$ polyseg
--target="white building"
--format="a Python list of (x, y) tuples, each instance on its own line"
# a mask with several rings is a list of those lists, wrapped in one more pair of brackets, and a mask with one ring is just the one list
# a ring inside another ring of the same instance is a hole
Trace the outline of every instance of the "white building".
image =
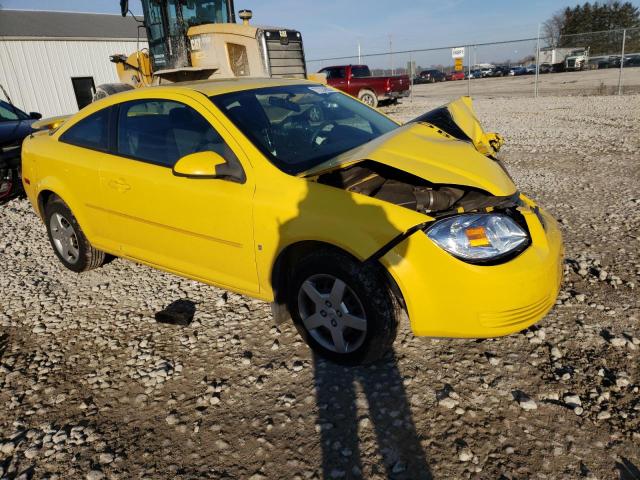
[[(92, 87), (105, 83), (118, 82), (115, 65), (108, 58), (114, 54), (129, 54), (137, 50), (138, 23), (132, 18), (115, 15), (38, 11), (0, 10), (0, 81), (16, 106), (27, 112), (35, 111), (42, 113), (44, 117), (73, 113), (90, 101)], [(147, 48), (145, 30), (140, 28), (140, 48)]]

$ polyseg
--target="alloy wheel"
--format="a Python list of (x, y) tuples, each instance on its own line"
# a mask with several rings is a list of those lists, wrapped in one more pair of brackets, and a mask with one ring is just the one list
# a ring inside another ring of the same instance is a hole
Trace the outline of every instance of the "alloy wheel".
[(367, 105), (372, 106), (374, 105), (374, 101), (373, 96), (369, 94), (366, 94), (362, 96), (362, 101)]
[(300, 318), (309, 335), (315, 339), (321, 346), (331, 351), (343, 354), (350, 353), (358, 349), (365, 340), (367, 328), (367, 319), (362, 303), (354, 291), (342, 280), (332, 275), (326, 274), (317, 274), (311, 276), (303, 282), (298, 293), (298, 307)]
[(64, 216), (59, 213), (55, 213), (51, 216), (49, 224), (53, 243), (57, 251), (64, 260), (74, 265), (79, 260), (80, 256), (79, 244), (77, 236), (72, 224)]

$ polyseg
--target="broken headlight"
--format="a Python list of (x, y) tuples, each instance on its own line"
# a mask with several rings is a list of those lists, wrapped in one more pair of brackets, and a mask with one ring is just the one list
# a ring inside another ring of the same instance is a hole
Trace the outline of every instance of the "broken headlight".
[(507, 215), (495, 213), (487, 214), (464, 214), (446, 218), (438, 221), (426, 230), (426, 235), (440, 247), (452, 255), (463, 260), (473, 263), (482, 263), (496, 260), (522, 249), (528, 245), (529, 239), (527, 232), (511, 218)]

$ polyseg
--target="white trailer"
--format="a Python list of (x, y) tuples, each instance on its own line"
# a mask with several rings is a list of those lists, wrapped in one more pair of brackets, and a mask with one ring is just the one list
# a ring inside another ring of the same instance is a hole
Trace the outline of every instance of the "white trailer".
[(539, 63), (546, 63), (551, 65), (564, 64), (566, 58), (569, 54), (578, 48), (555, 48), (547, 47), (545, 48), (541, 48), (540, 51)]

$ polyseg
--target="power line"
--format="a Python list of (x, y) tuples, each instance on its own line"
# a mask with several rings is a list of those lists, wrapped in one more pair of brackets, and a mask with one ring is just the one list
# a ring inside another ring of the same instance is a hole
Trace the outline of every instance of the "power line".
[[(476, 47), (507, 44), (538, 41), (537, 35), (536, 37), (516, 39), (491, 42), (473, 43), (466, 42), (471, 47)], [(398, 51), (393, 51), (392, 54), (401, 54), (427, 52), (450, 49), (461, 46), (459, 44), (454, 45), (426, 48), (421, 48)], [(640, 31), (640, 27), (634, 27), (636, 28), (605, 30), (562, 35), (563, 38), (568, 37), (620, 32), (638, 29)], [(330, 57), (306, 60), (308, 63), (317, 62), (352, 59), (354, 55), (345, 55), (347, 56)], [(386, 56), (390, 54), (390, 50), (386, 52), (372, 53), (361, 56), (372, 57)], [(540, 37), (540, 40), (552, 38), (550, 37)]]

